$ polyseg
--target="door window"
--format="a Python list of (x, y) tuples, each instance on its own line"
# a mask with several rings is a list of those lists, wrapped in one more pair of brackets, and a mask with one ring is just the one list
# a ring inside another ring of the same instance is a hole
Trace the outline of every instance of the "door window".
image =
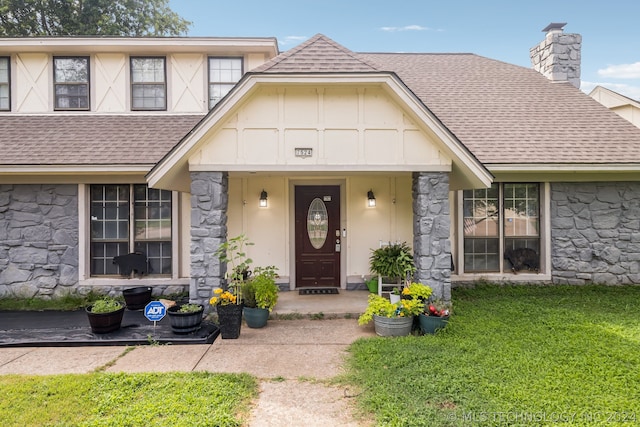
[(307, 231), (311, 244), (315, 249), (319, 249), (324, 246), (328, 233), (328, 215), (325, 203), (319, 198), (312, 199), (312, 201), (308, 210), (307, 221)]

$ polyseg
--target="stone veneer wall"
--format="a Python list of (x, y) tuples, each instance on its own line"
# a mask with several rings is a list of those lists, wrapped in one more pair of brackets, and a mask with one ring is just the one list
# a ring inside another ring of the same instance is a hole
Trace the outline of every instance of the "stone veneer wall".
[(203, 304), (209, 308), (208, 301), (211, 297), (213, 288), (222, 287), (226, 268), (214, 253), (226, 239), (227, 231), (228, 183), (228, 174), (224, 172), (191, 172), (191, 179), (191, 260), (190, 301)]
[(0, 297), (45, 297), (59, 296), (73, 291), (78, 282), (78, 185), (59, 185), (37, 184), (35, 185), (0, 185)]
[(582, 36), (578, 34), (567, 34), (557, 30), (553, 30), (548, 32), (544, 40), (538, 45), (530, 49), (530, 58), (533, 69), (539, 72), (552, 81), (568, 81), (576, 87), (580, 88), (581, 64), (581, 48)]
[(451, 298), (451, 257), (450, 230), (449, 177), (447, 173), (416, 173), (413, 176), (412, 188), (413, 192), (414, 234), (414, 260), (417, 268), (415, 279), (432, 287), (435, 296), (448, 300)]
[(596, 183), (551, 183), (551, 232), (552, 278), (554, 283), (561, 284), (640, 284), (640, 182), (600, 182)]

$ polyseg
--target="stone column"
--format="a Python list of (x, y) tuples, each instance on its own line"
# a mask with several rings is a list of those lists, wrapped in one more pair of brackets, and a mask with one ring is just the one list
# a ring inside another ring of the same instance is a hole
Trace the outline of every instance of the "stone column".
[(414, 241), (413, 248), (416, 267), (415, 280), (431, 286), (436, 297), (447, 300), (451, 299), (451, 250), (450, 239), (449, 173), (436, 173), (414, 172), (412, 187), (413, 192), (414, 234)]
[(217, 287), (222, 287), (222, 281), (225, 275), (226, 265), (222, 264), (215, 253), (221, 243), (226, 240), (227, 230), (228, 187), (228, 172), (191, 172), (191, 234), (190, 265), (191, 269), (190, 290), (190, 302), (203, 304), (208, 308), (208, 301), (212, 295), (212, 290)]

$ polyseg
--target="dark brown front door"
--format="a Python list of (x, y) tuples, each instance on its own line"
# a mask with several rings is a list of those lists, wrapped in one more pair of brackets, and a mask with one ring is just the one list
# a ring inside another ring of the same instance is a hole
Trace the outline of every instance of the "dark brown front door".
[(296, 263), (296, 287), (340, 287), (340, 253), (341, 249), (340, 224), (340, 186), (295, 186), (295, 241)]

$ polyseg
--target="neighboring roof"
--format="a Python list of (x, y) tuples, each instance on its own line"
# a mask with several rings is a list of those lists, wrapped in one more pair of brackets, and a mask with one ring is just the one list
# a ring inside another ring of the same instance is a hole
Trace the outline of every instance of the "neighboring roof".
[[(589, 96), (595, 99), (604, 105), (608, 108), (613, 108), (623, 106), (631, 106), (636, 108), (640, 108), (640, 102), (636, 100), (609, 89), (602, 86), (598, 85), (589, 93)], [(606, 101), (600, 98), (606, 94), (608, 99)]]
[(84, 165), (143, 165), (147, 168), (158, 161), (202, 119), (203, 115), (142, 115), (138, 114), (118, 115), (96, 115), (67, 114), (63, 115), (0, 115), (0, 168), (5, 166), (44, 165), (71, 166)]

